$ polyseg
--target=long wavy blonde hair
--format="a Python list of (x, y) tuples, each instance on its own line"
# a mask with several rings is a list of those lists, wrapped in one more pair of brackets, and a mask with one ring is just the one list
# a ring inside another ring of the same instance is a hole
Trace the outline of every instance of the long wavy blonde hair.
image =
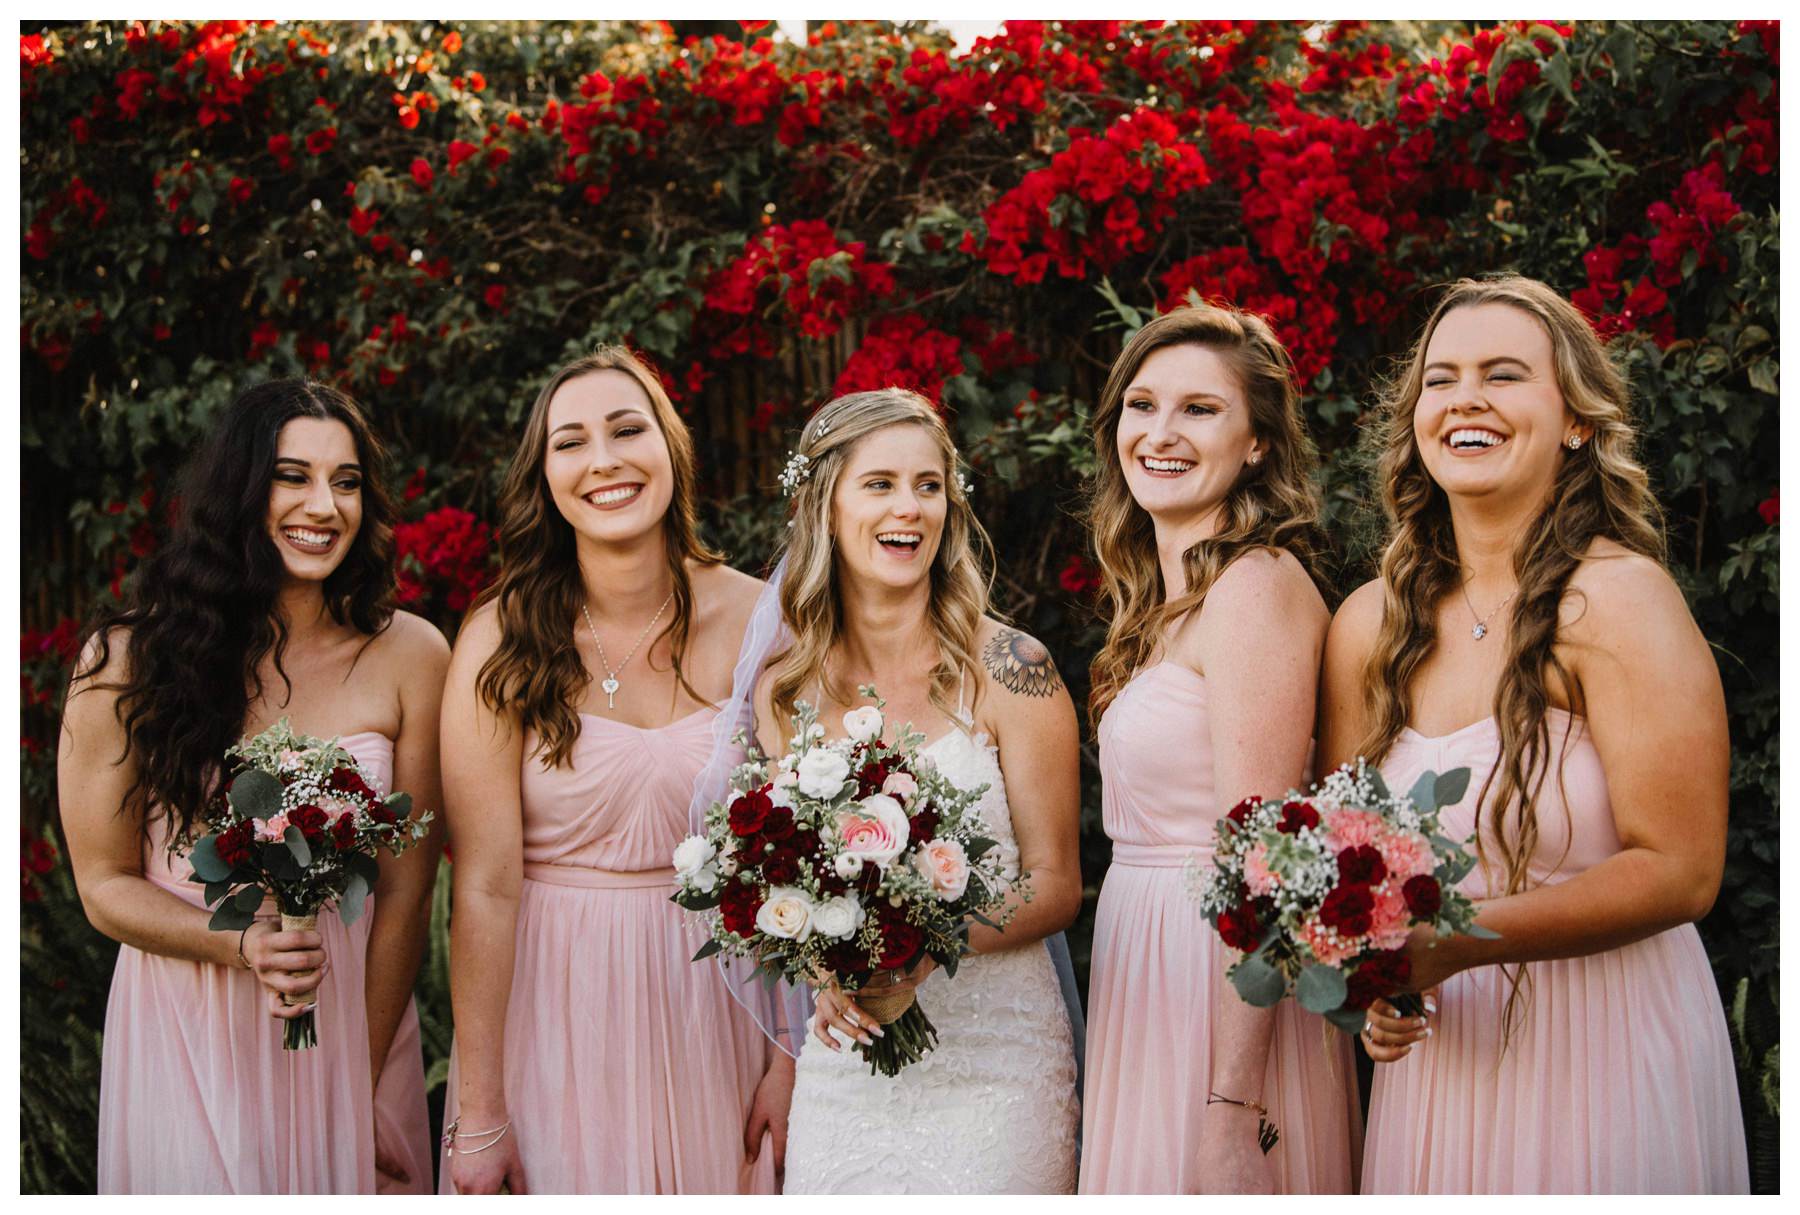
[[(1238, 556), (1255, 549), (1286, 550), (1299, 559), (1320, 588), (1321, 496), (1314, 477), (1319, 461), (1302, 419), (1290, 356), (1267, 322), (1255, 314), (1224, 306), (1201, 304), (1181, 307), (1148, 323), (1129, 340), (1109, 372), (1091, 428), (1099, 468), (1090, 489), (1086, 513), (1102, 574), (1098, 613), (1108, 621), (1108, 635), (1091, 668), (1090, 719), (1094, 724), (1132, 676), (1145, 665), (1172, 621), (1198, 607), (1223, 570)], [(1195, 543), (1184, 554), (1185, 587), (1164, 587), (1152, 519), (1132, 496), (1116, 449), (1125, 393), (1150, 353), (1183, 343), (1204, 346), (1222, 356), (1237, 375), (1249, 407), (1252, 430), (1266, 448), (1261, 463), (1246, 468), (1227, 495), (1218, 533)]]
[(803, 429), (796, 451), (807, 458), (807, 475), (794, 492), (791, 520), (782, 554), (788, 563), (780, 593), (783, 618), (793, 635), (792, 644), (776, 657), (769, 695), (776, 721), (784, 721), (793, 713), (795, 702), (817, 680), (836, 703), (852, 704), (851, 689), (840, 686), (827, 667), (827, 657), (843, 630), (843, 612), (832, 532), (832, 506), (836, 488), (859, 441), (894, 424), (920, 426), (933, 440), (944, 457), (947, 510), (943, 533), (930, 570), (929, 623), (937, 639), (940, 658), (930, 672), (929, 700), (947, 715), (953, 715), (962, 681), (970, 676), (979, 696), (980, 681), (976, 655), (977, 632), (988, 609), (992, 575), (992, 549), (989, 537), (973, 513), (961, 484), (959, 455), (941, 416), (924, 396), (898, 387), (839, 396), (818, 409)]
[(557, 509), (544, 474), (550, 403), (558, 388), (578, 376), (613, 370), (630, 376), (643, 389), (668, 448), (673, 477), (671, 502), (661, 523), (674, 592), (673, 615), (656, 637), (670, 636), (673, 667), (680, 687), (702, 701), (681, 672), (694, 607), (688, 561), (705, 567), (724, 560), (700, 541), (696, 521), (696, 473), (692, 438), (655, 374), (624, 346), (613, 345), (559, 368), (539, 392), (506, 473), (500, 496), (499, 576), (473, 605), (496, 601), (502, 638), (477, 675), (478, 694), (495, 713), (516, 713), (522, 728), (538, 732), (541, 751), (553, 767), (567, 763), (580, 727), (577, 709), (591, 681), (572, 632), (587, 595), (577, 560), (574, 529)]
[[(1660, 563), (1666, 558), (1662, 514), (1638, 460), (1628, 384), (1583, 316), (1548, 285), (1520, 275), (1454, 282), (1436, 305), (1400, 373), (1383, 392), (1380, 426), (1372, 433), (1379, 452), (1376, 472), (1391, 533), (1379, 566), (1384, 595), (1382, 623), (1366, 667), (1365, 691), (1372, 725), (1358, 752), (1374, 763), (1384, 758), (1412, 715), (1412, 682), (1436, 644), (1436, 615), (1445, 597), (1455, 594), (1464, 579), (1445, 495), (1428, 474), (1414, 437), (1414, 413), (1420, 397), (1428, 347), (1437, 326), (1454, 309), (1499, 302), (1536, 318), (1550, 337), (1556, 381), (1569, 410), (1593, 432), (1575, 452), (1559, 446), (1560, 467), (1541, 511), (1519, 536), (1512, 559), (1518, 583), (1511, 610), (1506, 659), (1495, 693), (1494, 711), (1501, 742), (1499, 759), (1477, 795), (1477, 851), (1491, 884), (1497, 866), (1504, 895), (1524, 890), (1539, 835), (1536, 802), (1548, 774), (1550, 681), (1554, 677), (1576, 713), (1581, 713), (1580, 690), (1555, 654), (1560, 610), (1572, 576), (1594, 539), (1604, 537)], [(1526, 976), (1522, 965), (1513, 969), (1502, 1033), (1510, 1041)], [(1499, 856), (1489, 857), (1480, 825), (1488, 817)]]

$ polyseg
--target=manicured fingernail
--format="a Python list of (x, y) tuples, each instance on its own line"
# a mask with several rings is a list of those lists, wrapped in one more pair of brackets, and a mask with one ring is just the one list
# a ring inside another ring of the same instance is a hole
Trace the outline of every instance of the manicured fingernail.
[(1434, 1014), (1437, 1010), (1437, 1004), (1435, 1000), (1427, 1000), (1424, 1006), (1428, 1014)]
[(877, 1037), (885, 1037), (884, 1031), (878, 1026), (871, 1026), (869, 1031)]
[(1433, 1037), (1434, 1032), (1434, 1027), (1427, 1027), (1423, 1035), (1427, 1038)]

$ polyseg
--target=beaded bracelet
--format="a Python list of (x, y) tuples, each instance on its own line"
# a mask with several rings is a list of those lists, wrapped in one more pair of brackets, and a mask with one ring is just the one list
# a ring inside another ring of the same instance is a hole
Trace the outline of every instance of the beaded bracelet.
[(1259, 1146), (1264, 1155), (1269, 1154), (1279, 1141), (1279, 1131), (1269, 1119), (1267, 1107), (1255, 1101), (1239, 1100), (1225, 1097), (1215, 1092), (1210, 1092), (1206, 1104), (1224, 1103), (1254, 1110), (1259, 1114), (1257, 1137)]

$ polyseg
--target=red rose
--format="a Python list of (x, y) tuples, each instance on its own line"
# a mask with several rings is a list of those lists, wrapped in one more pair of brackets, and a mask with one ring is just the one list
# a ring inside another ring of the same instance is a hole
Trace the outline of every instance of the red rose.
[(1427, 920), (1434, 919), (1442, 905), (1442, 889), (1433, 875), (1417, 875), (1406, 881), (1402, 891), (1409, 909), (1416, 918)]
[(1303, 828), (1316, 828), (1321, 821), (1318, 811), (1307, 801), (1290, 801), (1283, 804), (1278, 829), (1284, 833), (1294, 834)]
[(834, 943), (823, 951), (822, 960), (831, 973), (841, 979), (853, 975), (865, 974), (874, 968), (867, 952), (848, 941)]
[(1378, 850), (1371, 846), (1363, 845), (1345, 849), (1338, 857), (1338, 867), (1341, 881), (1345, 884), (1376, 885), (1387, 875), (1387, 869)]
[(756, 886), (732, 880), (722, 892), (720, 906), (722, 922), (727, 930), (742, 936), (750, 936), (755, 930), (755, 917), (763, 901)]
[(367, 798), (368, 811), (371, 817), (375, 822), (385, 825), (391, 825), (399, 822), (399, 816), (387, 803), (372, 795)]
[(304, 804), (290, 811), (288, 818), (289, 824), (300, 830), (303, 837), (309, 845), (317, 844), (323, 839), (325, 830), (328, 824), (328, 817), (323, 809), (313, 804)]
[(215, 840), (215, 850), (220, 859), (226, 864), (233, 867), (246, 863), (250, 858), (250, 844), (253, 837), (253, 828), (248, 821), (241, 821), (218, 835)]
[(1349, 978), (1345, 1006), (1365, 1010), (1376, 998), (1389, 998), (1400, 991), (1411, 980), (1411, 962), (1402, 949), (1372, 954)]
[(858, 798), (864, 798), (879, 793), (890, 772), (889, 765), (885, 762), (870, 760), (856, 773), (859, 787)]
[(332, 827), (332, 837), (334, 845), (339, 851), (348, 851), (354, 846), (356, 826), (354, 814), (346, 813), (341, 815)]
[(1259, 943), (1261, 931), (1251, 904), (1245, 903), (1236, 908), (1221, 912), (1217, 922), (1217, 930), (1223, 942), (1232, 949), (1248, 952)]
[(1360, 936), (1368, 931), (1372, 923), (1373, 895), (1366, 885), (1340, 885), (1327, 895), (1320, 908), (1319, 919), (1323, 925), (1336, 931), (1340, 937), (1351, 938)]
[(773, 807), (767, 793), (762, 790), (756, 790), (741, 796), (732, 802), (728, 810), (728, 822), (732, 832), (741, 838), (754, 837), (763, 827)]
[(904, 969), (914, 961), (923, 944), (923, 933), (919, 928), (905, 921), (883, 922), (882, 929), (883, 943), (881, 957), (876, 961), (880, 968), (886, 970)]
[(911, 843), (925, 843), (935, 838), (935, 832), (941, 818), (936, 811), (928, 808), (911, 817), (909, 821), (909, 837)]

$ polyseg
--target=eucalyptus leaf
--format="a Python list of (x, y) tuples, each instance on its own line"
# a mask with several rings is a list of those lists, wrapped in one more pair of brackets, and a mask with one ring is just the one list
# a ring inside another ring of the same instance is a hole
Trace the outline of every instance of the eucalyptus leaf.
[(1244, 1001), (1256, 1007), (1273, 1007), (1286, 993), (1286, 983), (1281, 973), (1258, 955), (1253, 954), (1246, 957), (1233, 968), (1230, 975), (1234, 987)]
[(238, 910), (253, 915), (261, 906), (265, 897), (265, 893), (259, 886), (247, 885), (237, 891), (230, 901)]
[(298, 867), (303, 870), (312, 864), (312, 852), (303, 835), (297, 827), (288, 826), (283, 835), (283, 841)]
[(204, 903), (209, 906), (216, 904), (230, 894), (232, 883), (228, 880), (206, 882), (204, 892)]
[(239, 816), (266, 819), (277, 813), (281, 807), (282, 786), (278, 778), (257, 769), (249, 769), (238, 774), (233, 781), (228, 796), (231, 807)]
[(1347, 995), (1347, 984), (1341, 972), (1335, 967), (1316, 964), (1305, 967), (1301, 972), (1295, 985), (1295, 994), (1302, 1007), (1311, 1012), (1323, 1014), (1341, 1006)]
[(722, 945), (716, 940), (709, 939), (701, 946), (693, 956), (691, 961), (697, 962), (713, 956), (722, 951)]
[(1408, 797), (1415, 807), (1423, 809), (1435, 809), (1435, 789), (1437, 778), (1432, 771), (1422, 773), (1409, 792)]
[(1467, 790), (1471, 776), (1470, 769), (1466, 766), (1438, 775), (1436, 779), (1433, 805), (1436, 810), (1454, 804), (1461, 800)]
[(411, 794), (403, 790), (389, 795), (385, 800), (385, 804), (403, 820), (411, 817), (413, 806), (413, 800)]
[(1466, 931), (1466, 935), (1479, 939), (1488, 940), (1500, 939), (1501, 935), (1497, 932), (1477, 923), (1471, 923)]
[(209, 883), (223, 881), (231, 874), (233, 867), (225, 863), (218, 855), (216, 849), (216, 835), (210, 834), (204, 836), (195, 844), (188, 857), (196, 879)]
[(370, 892), (369, 884), (358, 874), (351, 873), (347, 878), (344, 889), (338, 900), (338, 911), (340, 920), (346, 925), (353, 924), (363, 913), (367, 897)]
[(220, 905), (213, 913), (209, 921), (209, 929), (216, 931), (241, 931), (251, 925), (255, 918), (254, 913), (238, 909), (232, 901), (228, 900)]
[(1352, 1035), (1360, 1033), (1366, 1021), (1366, 1010), (1349, 1008), (1341, 1006), (1323, 1013), (1326, 1020), (1342, 1031)]
[(1387, 800), (1391, 799), (1392, 795), (1379, 769), (1369, 765), (1365, 770), (1365, 775), (1378, 799)]

